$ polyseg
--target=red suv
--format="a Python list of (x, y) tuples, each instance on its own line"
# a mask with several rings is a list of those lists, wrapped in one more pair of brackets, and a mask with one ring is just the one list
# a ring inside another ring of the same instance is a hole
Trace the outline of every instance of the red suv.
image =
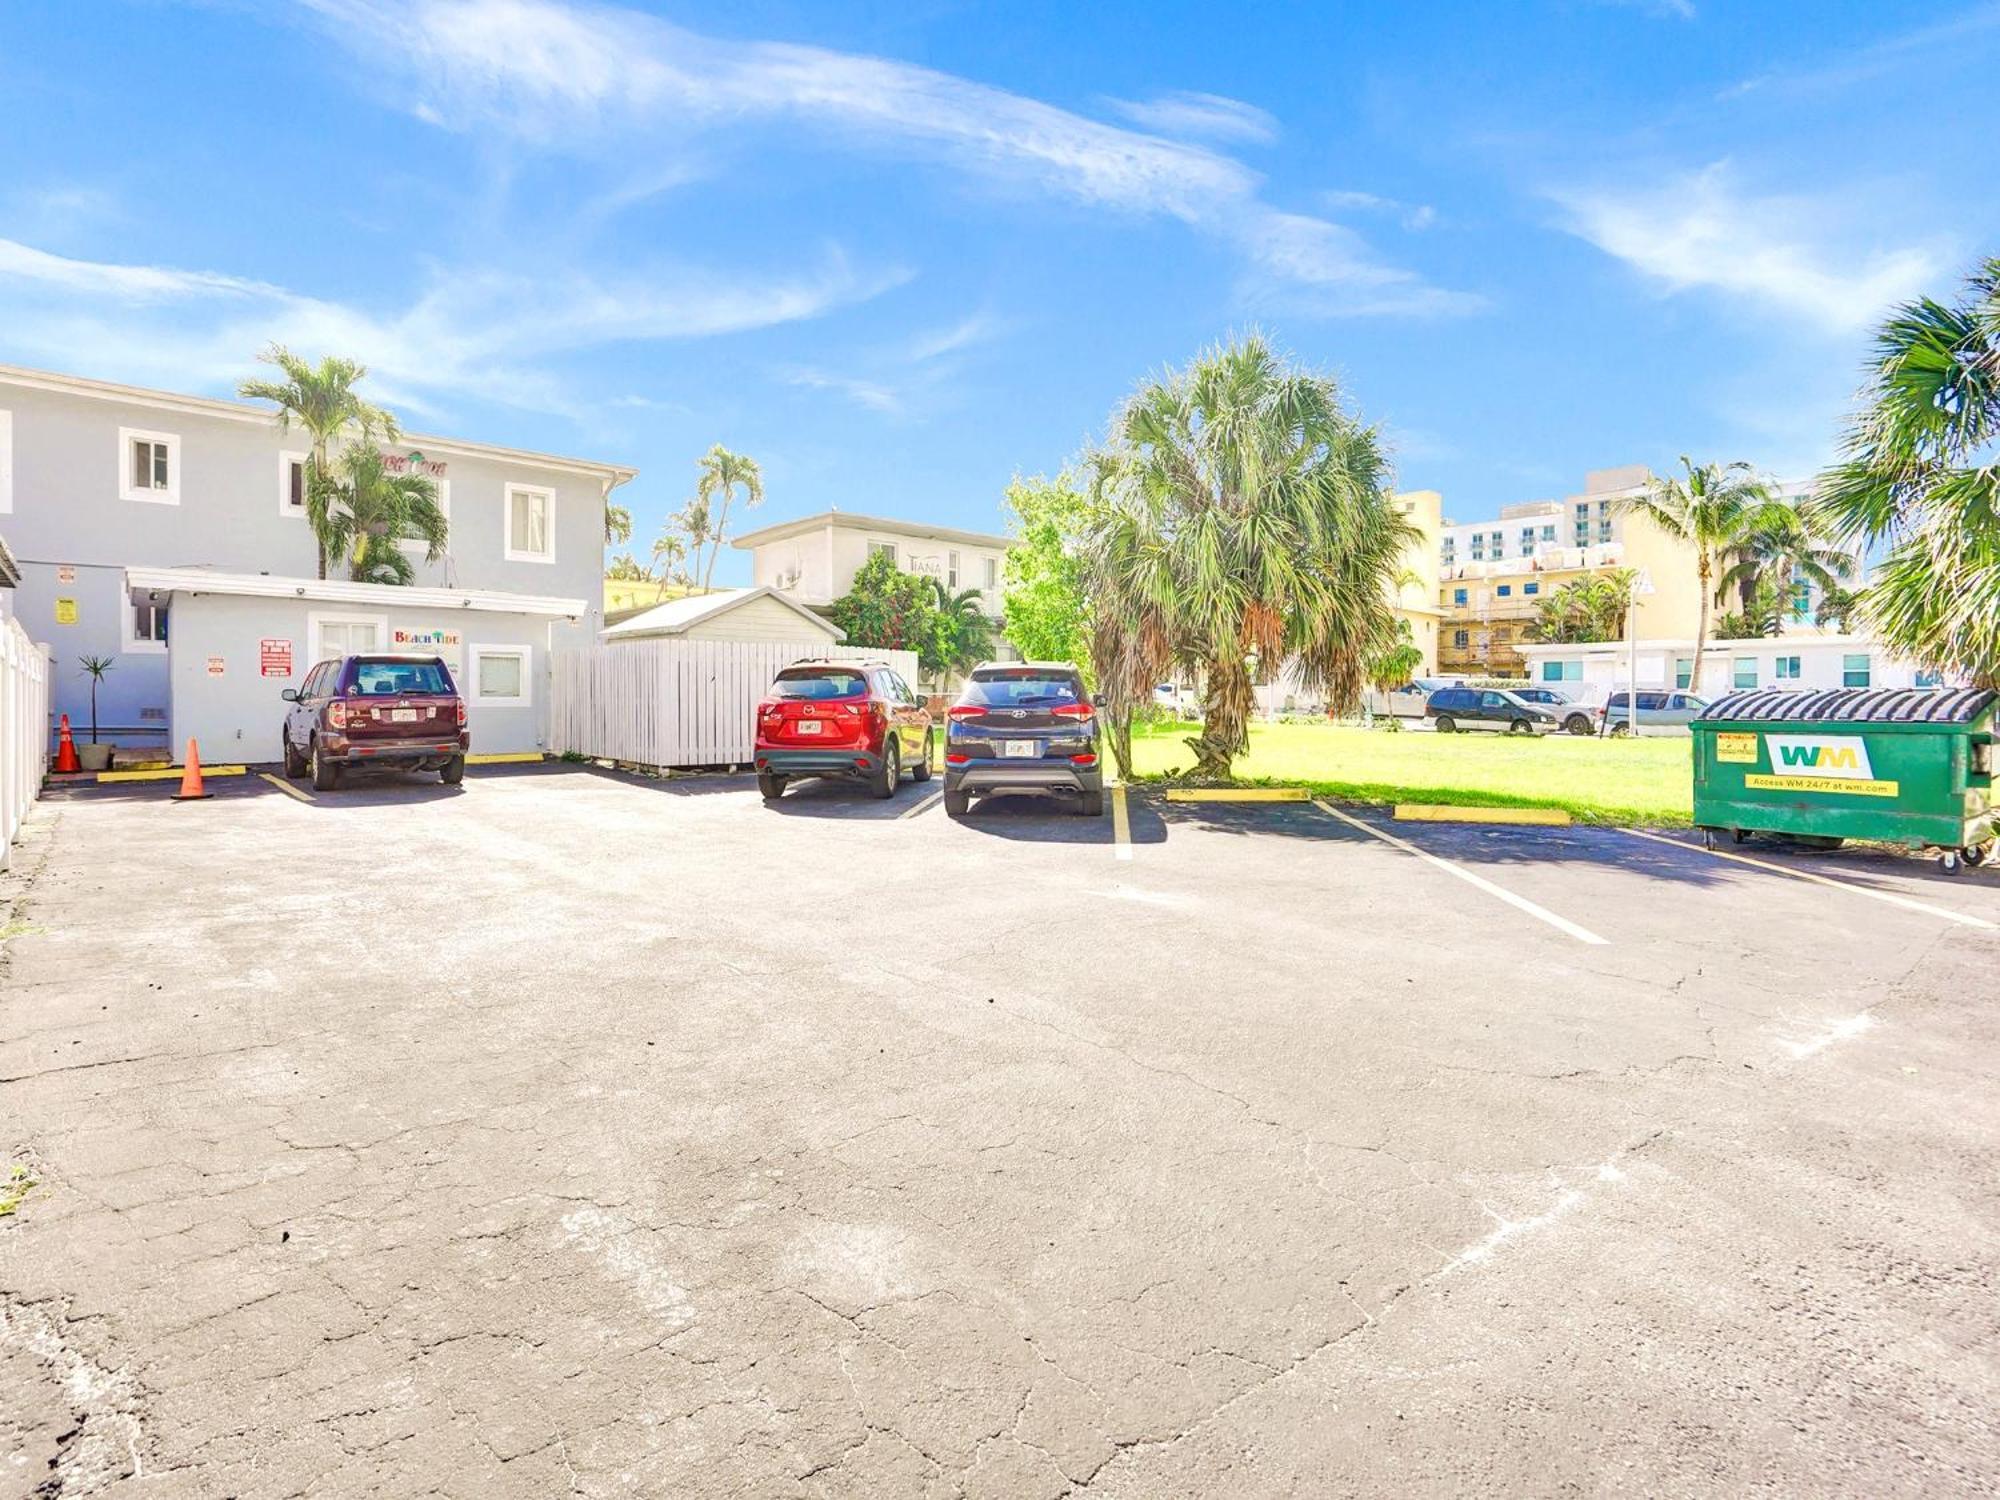
[(767, 801), (779, 798), (790, 778), (805, 775), (859, 779), (880, 799), (894, 797), (905, 765), (917, 782), (930, 779), (934, 729), (928, 709), (896, 671), (881, 662), (801, 661), (781, 671), (757, 710), (754, 757), (762, 795)]
[(310, 771), (315, 789), (337, 788), (344, 768), (357, 765), (392, 765), (410, 769), (436, 769), (445, 784), (461, 783), (469, 744), (466, 707), (443, 660), (434, 656), (362, 654), (322, 662), (311, 669), (300, 689), (284, 689), (281, 696), (290, 706), (282, 731), (286, 775), (297, 779)]

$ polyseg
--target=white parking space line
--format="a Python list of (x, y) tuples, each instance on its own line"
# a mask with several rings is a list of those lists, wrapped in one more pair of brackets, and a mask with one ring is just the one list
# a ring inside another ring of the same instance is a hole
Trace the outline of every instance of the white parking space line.
[(1361, 831), (1374, 838), (1403, 850), (1587, 944), (1606, 945), (1608, 940), (1471, 871), (1456, 863), (1433, 854), (1405, 840), (1339, 810), (1323, 800), (1315, 799), (1312, 804), (1322, 812)]
[(1633, 837), (1665, 844), (1697, 854), (1723, 859), (1830, 887), (1963, 925), (1992, 930), (1997, 924), (1978, 917), (1787, 865), (1721, 850), (1709, 850), (1683, 840), (1635, 829), (1619, 830)]
[(1130, 836), (1130, 828), (1126, 789), (1122, 781), (1112, 785), (1112, 817), (1114, 836), (1114, 858), (1123, 861), (1129, 861), (1133, 858)]
[(896, 815), (898, 820), (907, 819), (921, 814), (941, 802), (941, 793), (934, 792)]

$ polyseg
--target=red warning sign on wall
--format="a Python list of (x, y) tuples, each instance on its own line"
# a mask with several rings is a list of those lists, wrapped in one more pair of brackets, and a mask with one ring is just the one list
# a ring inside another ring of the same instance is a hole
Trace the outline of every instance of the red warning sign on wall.
[(293, 673), (293, 645), (291, 639), (263, 638), (260, 642), (260, 657), (261, 675), (265, 677), (290, 677)]

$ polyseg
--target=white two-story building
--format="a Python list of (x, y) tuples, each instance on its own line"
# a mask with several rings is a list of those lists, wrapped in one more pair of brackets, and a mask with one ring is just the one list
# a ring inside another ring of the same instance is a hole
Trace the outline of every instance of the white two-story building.
[(0, 524), (20, 565), (14, 611), (31, 638), (52, 651), (52, 715), (67, 714), (79, 742), (90, 735), (90, 680), (83, 657), (109, 661), (97, 685), (97, 735), (124, 749), (180, 751), (193, 736), (207, 759), (276, 760), (284, 687), (297, 687), (316, 661), (356, 650), (434, 650), (450, 663), (468, 699), (475, 750), (531, 750), (545, 744), (548, 655), (555, 647), (593, 643), (602, 622), (602, 563), (606, 498), (634, 469), (444, 437), (405, 434), (388, 452), (394, 466), (418, 468), (435, 481), (450, 540), (435, 563), (413, 542), (414, 587), (348, 582), (342, 558), (317, 578), (317, 548), (304, 504), (305, 433), (282, 429), (271, 407), (125, 386), (73, 376), (0, 365)]

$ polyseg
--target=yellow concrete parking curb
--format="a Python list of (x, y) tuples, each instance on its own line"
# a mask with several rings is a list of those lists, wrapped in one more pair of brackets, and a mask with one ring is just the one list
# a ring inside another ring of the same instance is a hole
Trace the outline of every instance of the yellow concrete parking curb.
[(1170, 788), (1165, 793), (1166, 800), (1172, 802), (1304, 802), (1310, 800), (1310, 793), (1304, 788)]
[(1421, 804), (1397, 804), (1394, 809), (1394, 819), (1401, 821), (1452, 822), (1519, 825), (1570, 826), (1574, 820), (1568, 811), (1560, 809), (1462, 806)]
[(480, 754), (469, 754), (465, 757), (467, 765), (481, 765), (527, 763), (538, 763), (545, 759), (543, 752), (495, 752)]
[[(109, 771), (97, 773), (96, 779), (98, 783), (109, 783), (151, 781), (178, 779), (183, 775), (183, 767), (169, 767), (164, 769)], [(224, 765), (220, 766), (203, 766), (202, 773), (205, 778), (247, 775), (247, 767), (243, 765)]]

